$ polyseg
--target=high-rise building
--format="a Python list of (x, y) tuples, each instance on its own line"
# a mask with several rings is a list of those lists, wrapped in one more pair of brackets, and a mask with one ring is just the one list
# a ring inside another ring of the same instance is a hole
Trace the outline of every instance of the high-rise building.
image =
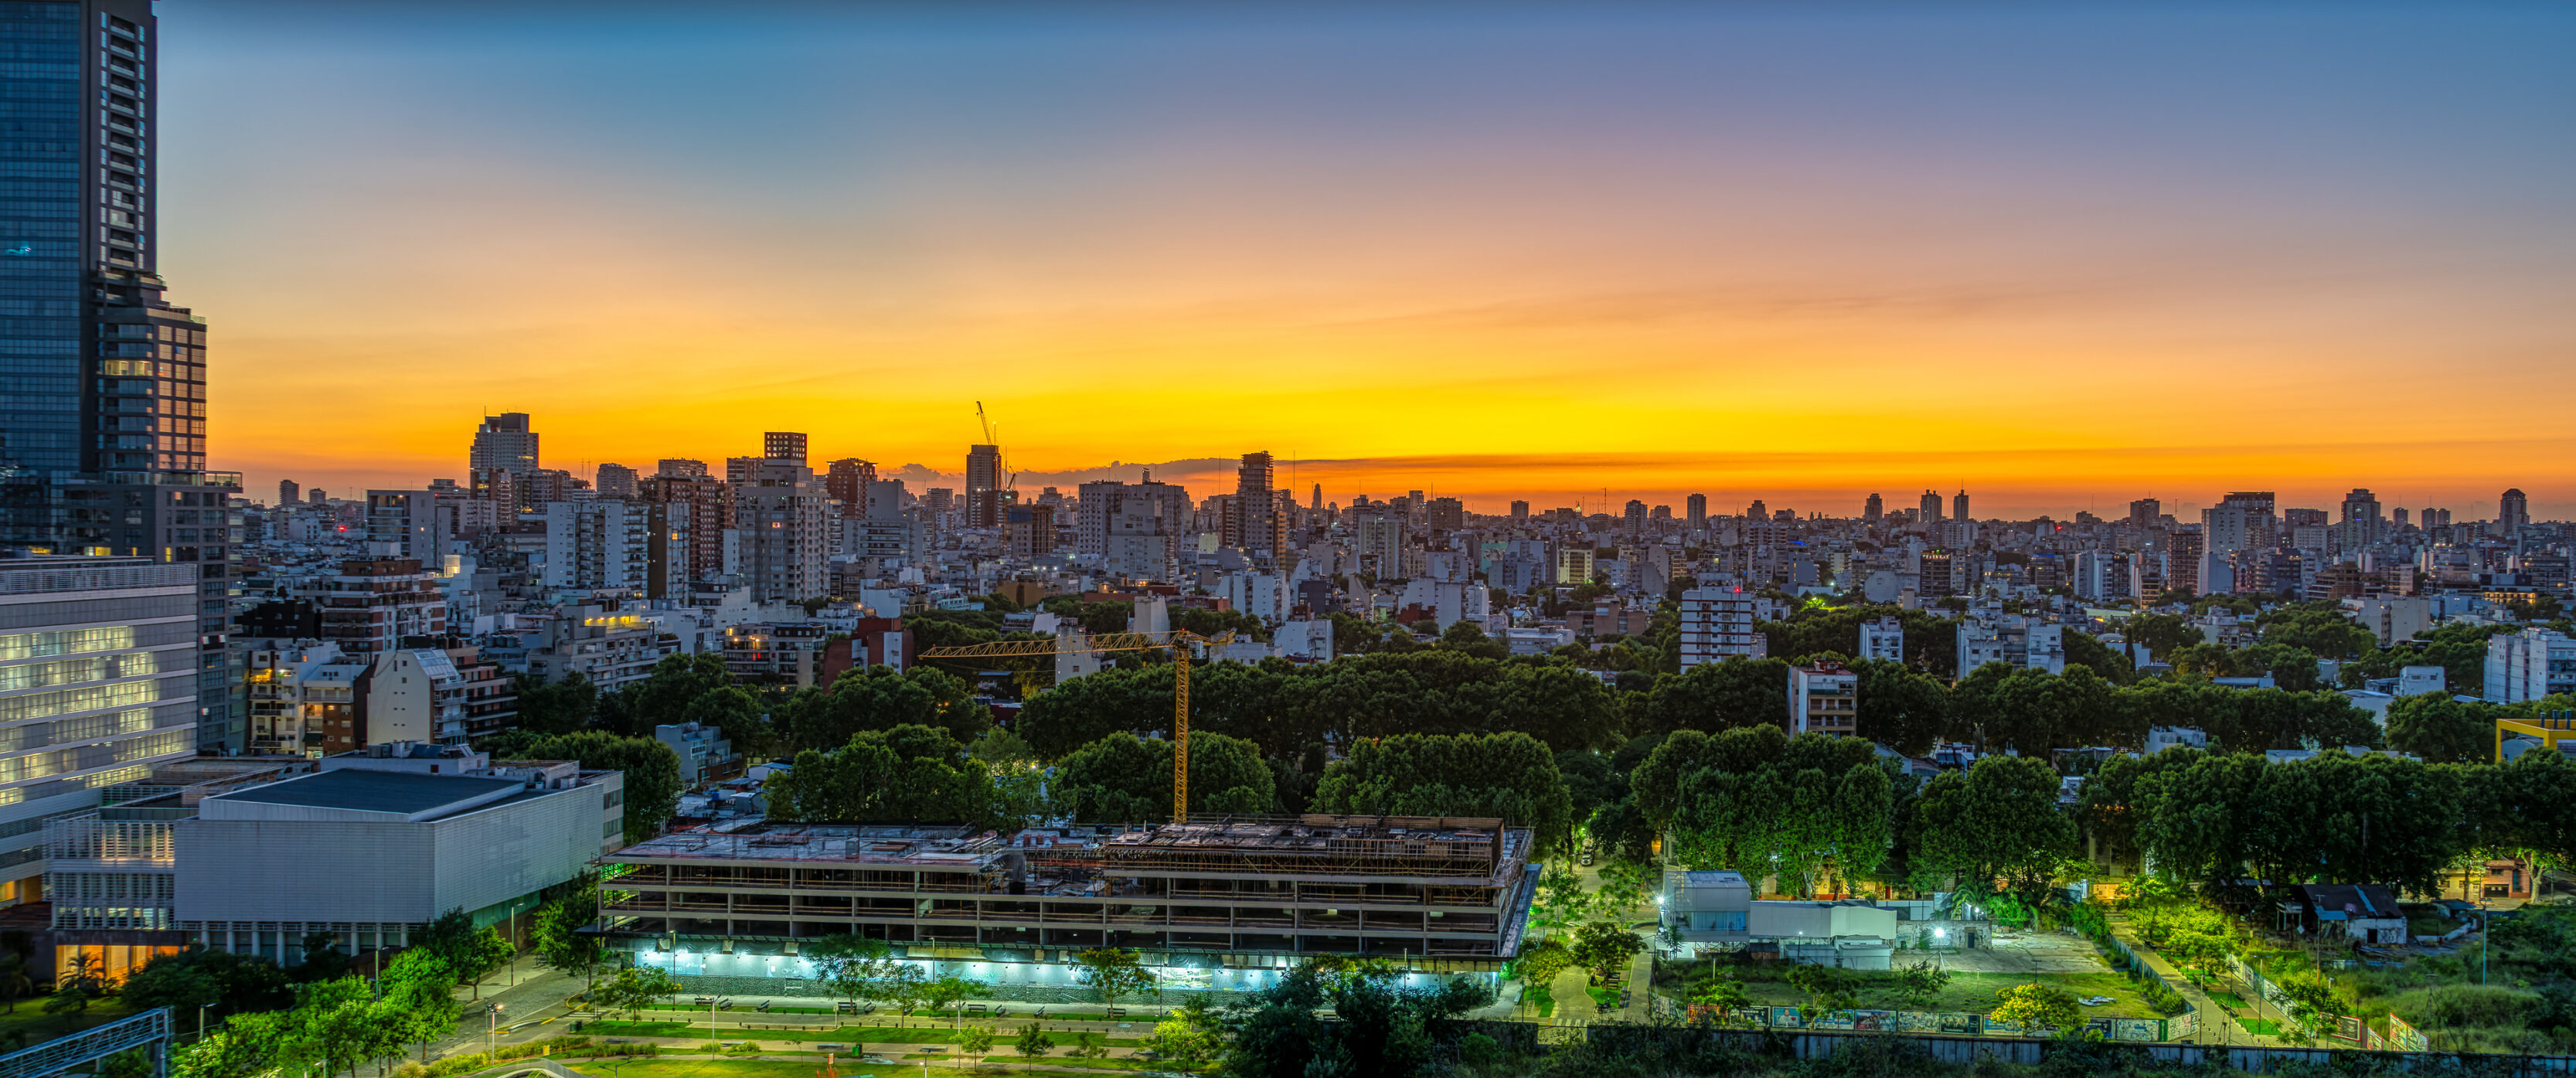
[(2504, 491), (2500, 496), (2497, 522), (2501, 533), (2507, 535), (2517, 534), (2530, 523), (2527, 499), (2523, 491), (2518, 488), (2512, 488)]
[(1973, 519), (1970, 509), (1970, 499), (1968, 493), (1962, 488), (1952, 499), (1951, 520), (1966, 521)]
[(860, 458), (845, 458), (830, 462), (825, 479), (826, 496), (840, 503), (840, 514), (845, 517), (863, 517), (867, 511), (866, 501), (870, 483), (877, 481), (876, 464)]
[(1943, 500), (1937, 491), (1927, 489), (1921, 497), (1919, 521), (1926, 524), (1939, 522), (1944, 519)]
[(320, 488), (314, 488), (306, 492), (306, 504), (318, 506), (327, 504), (329, 500), (327, 490)]
[(727, 569), (756, 601), (795, 601), (829, 596), (831, 589), (826, 573), (826, 556), (830, 546), (824, 489), (803, 459), (804, 436), (772, 433), (765, 436), (763, 458), (728, 458), (728, 473), (733, 490)]
[(594, 488), (599, 498), (633, 499), (638, 496), (638, 475), (634, 469), (616, 463), (603, 463), (596, 468)]
[(206, 471), (206, 325), (189, 310), (168, 304), (157, 268), (157, 28), (148, 0), (0, 1), (0, 53), (8, 59), (0, 105), (0, 406), (0, 542), (51, 552), (134, 555), (188, 563), (196, 583), (197, 736), (208, 750), (237, 753), (245, 744), (239, 656), (228, 654), (229, 613), (240, 521), (229, 500), (241, 492), (238, 474)]
[(294, 480), (280, 480), (278, 506), (287, 506), (297, 504), (300, 499), (300, 487)]
[(1708, 497), (1703, 493), (1694, 493), (1686, 496), (1684, 509), (1686, 526), (1690, 531), (1697, 532), (1705, 529), (1707, 517)]
[(1433, 530), (1446, 532), (1461, 530), (1464, 525), (1464, 510), (1462, 500), (1455, 498), (1444, 497), (1431, 499), (1426, 510), (1427, 525)]
[(2155, 498), (2144, 498), (2131, 501), (2128, 522), (2133, 529), (2143, 531), (2156, 527), (2161, 518), (2161, 502)]
[(0, 396), (0, 464), (48, 472), (199, 471), (205, 468), (205, 325), (187, 310), (165, 303), (157, 270), (157, 74), (154, 19), (147, 0), (67, 0), (0, 3), (0, 42), (9, 60), (6, 98), (0, 98), (0, 167), (9, 179), (0, 213), (0, 370), (8, 389)]
[(660, 570), (664, 575), (648, 584), (648, 595), (658, 598), (686, 595), (690, 584), (714, 584), (725, 572), (726, 531), (731, 527), (733, 487), (704, 473), (703, 465), (697, 474), (662, 474), (640, 484), (642, 498), (655, 509), (648, 553), (648, 571)]
[(1309, 511), (1321, 511), (1324, 507), (1320, 483), (1315, 483), (1312, 489)]
[[(654, 574), (652, 562), (657, 544), (652, 542), (651, 505), (623, 499), (559, 502), (547, 506), (547, 557), (542, 578), (546, 587), (630, 591), (647, 594), (657, 575), (667, 580), (669, 573)], [(663, 558), (686, 559), (686, 549), (675, 551), (666, 543), (658, 545)]]
[(2203, 528), (2207, 552), (2212, 554), (2229, 555), (2241, 552), (2269, 549), (2277, 542), (2278, 522), (2275, 516), (2275, 495), (2271, 492), (2241, 492), (2229, 492), (2218, 504), (2203, 511)]
[(1863, 511), (1863, 520), (1874, 523), (1882, 519), (1884, 515), (1884, 504), (1881, 495), (1877, 493), (1872, 493), (1866, 499)]
[(1252, 452), (1241, 456), (1238, 472), (1238, 484), (1222, 538), (1225, 545), (1236, 547), (1253, 556), (1276, 558), (1284, 553), (1285, 527), (1277, 508), (1277, 499), (1272, 495), (1273, 459), (1269, 452)]
[(2338, 527), (2342, 534), (2341, 548), (2349, 552), (2363, 550), (2379, 541), (2385, 535), (2385, 522), (2381, 514), (2381, 506), (2375, 496), (2365, 488), (2356, 488), (2343, 499)]
[(541, 467), (540, 435), (532, 430), (529, 414), (512, 412), (486, 417), (475, 433), (469, 452), (469, 472), (473, 489), (484, 490), (490, 487), (490, 472), (508, 471), (523, 479)]
[(368, 490), (366, 496), (364, 524), (368, 555), (378, 558), (411, 558), (433, 567), (439, 566), (449, 550), (449, 534), (438, 522), (436, 495), (430, 491)]
[(703, 478), (711, 475), (708, 465), (704, 461), (682, 458), (662, 458), (657, 463), (655, 475), (659, 477), (692, 477)]
[(1509, 503), (1509, 512), (1511, 519), (1517, 522), (1523, 522), (1529, 519), (1530, 513), (1530, 503), (1525, 500), (1514, 500)]
[(966, 519), (963, 526), (974, 528), (992, 528), (1001, 526), (1001, 489), (1004, 484), (999, 446), (987, 444), (972, 445), (966, 461), (965, 508)]

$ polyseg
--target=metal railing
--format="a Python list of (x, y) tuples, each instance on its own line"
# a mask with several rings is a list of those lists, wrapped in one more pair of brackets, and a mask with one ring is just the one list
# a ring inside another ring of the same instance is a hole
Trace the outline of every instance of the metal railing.
[(171, 1033), (171, 1011), (167, 1008), (156, 1009), (0, 1057), (0, 1078), (46, 1078), (78, 1065), (146, 1045), (161, 1045), (152, 1054), (152, 1074), (157, 1078), (167, 1075), (166, 1049)]

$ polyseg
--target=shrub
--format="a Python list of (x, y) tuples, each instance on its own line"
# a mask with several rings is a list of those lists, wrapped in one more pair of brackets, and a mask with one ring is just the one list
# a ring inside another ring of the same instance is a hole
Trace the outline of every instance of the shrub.
[(2149, 978), (2142, 982), (2142, 997), (2148, 1005), (2162, 1014), (2170, 1016), (2186, 1010), (2188, 1005), (2180, 995), (2159, 981)]
[(1499, 1043), (1491, 1036), (1481, 1033), (1470, 1033), (1459, 1041), (1458, 1054), (1461, 1062), (1474, 1066), (1488, 1066), (1501, 1061), (1504, 1053)]

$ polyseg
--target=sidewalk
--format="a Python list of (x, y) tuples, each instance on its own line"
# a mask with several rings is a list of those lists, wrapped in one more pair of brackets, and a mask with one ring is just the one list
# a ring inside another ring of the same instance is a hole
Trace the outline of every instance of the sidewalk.
[(2241, 1027), (2227, 1009), (2194, 984), (2175, 966), (2147, 946), (2129, 929), (2125, 915), (2113, 912), (2105, 919), (2115, 937), (2128, 944), (2147, 967), (2163, 978), (2194, 1010), (2199, 1019), (2199, 1029), (2182, 1041), (2204, 1045), (2239, 1045), (2281, 1048), (2286, 1043), (2277, 1038), (2255, 1034)]

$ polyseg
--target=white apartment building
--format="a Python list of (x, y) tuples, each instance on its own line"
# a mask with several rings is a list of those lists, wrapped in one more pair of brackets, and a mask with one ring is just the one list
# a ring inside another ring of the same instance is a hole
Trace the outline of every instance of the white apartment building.
[(2549, 629), (2527, 628), (2519, 632), (2491, 637), (2487, 645), (2484, 698), (2491, 703), (2524, 703), (2560, 693), (2576, 693), (2576, 640)]
[[(643, 594), (652, 584), (653, 531), (648, 504), (617, 499), (555, 502), (546, 506), (546, 558), (542, 579), (546, 587), (600, 590), (623, 590)], [(684, 548), (678, 544), (663, 544), (679, 573), (684, 574)]]
[(1767, 656), (1767, 640), (1758, 630), (1758, 597), (1739, 588), (1700, 587), (1684, 591), (1680, 604), (1679, 627), (1682, 671), (1686, 671), (1704, 662), (1712, 662), (1739, 655), (1758, 658)]
[(1857, 736), (1857, 676), (1837, 663), (1822, 663), (1814, 667), (1792, 667), (1788, 674), (1790, 732), (1794, 735), (1812, 732), (1835, 736)]
[(1904, 632), (1901, 620), (1891, 616), (1878, 618), (1864, 623), (1859, 627), (1858, 654), (1856, 658), (1863, 660), (1902, 662)]

